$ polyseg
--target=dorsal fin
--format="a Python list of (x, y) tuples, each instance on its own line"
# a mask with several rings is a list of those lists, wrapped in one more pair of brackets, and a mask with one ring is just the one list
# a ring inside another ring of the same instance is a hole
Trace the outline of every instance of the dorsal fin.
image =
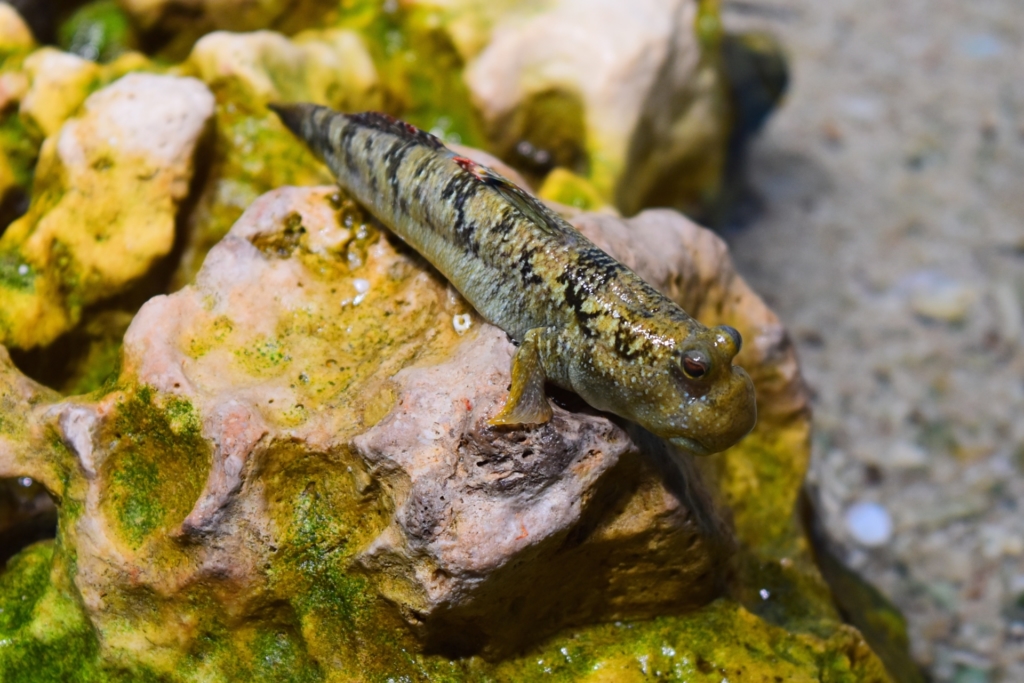
[(348, 115), (350, 120), (360, 125), (393, 135), (397, 137), (424, 145), (436, 150), (446, 149), (444, 145), (437, 137), (410, 124), (384, 113), (369, 111), (361, 113)]
[(498, 193), (524, 216), (533, 222), (544, 233), (563, 238), (572, 237), (575, 230), (568, 230), (564, 220), (532, 195), (511, 181), (486, 166), (479, 164), (464, 156), (454, 156), (453, 159), (461, 168)]

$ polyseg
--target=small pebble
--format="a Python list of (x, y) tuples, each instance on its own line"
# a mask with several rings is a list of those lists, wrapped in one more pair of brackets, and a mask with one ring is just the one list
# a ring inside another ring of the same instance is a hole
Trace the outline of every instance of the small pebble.
[(913, 274), (904, 281), (909, 290), (909, 304), (914, 313), (924, 318), (941, 322), (954, 323), (961, 322), (967, 315), (976, 298), (976, 292), (966, 285), (941, 274), (931, 271), (922, 271)]
[(889, 542), (893, 533), (893, 525), (891, 517), (887, 509), (878, 503), (863, 501), (850, 505), (845, 514), (845, 523), (850, 534), (859, 544), (869, 547), (879, 547)]

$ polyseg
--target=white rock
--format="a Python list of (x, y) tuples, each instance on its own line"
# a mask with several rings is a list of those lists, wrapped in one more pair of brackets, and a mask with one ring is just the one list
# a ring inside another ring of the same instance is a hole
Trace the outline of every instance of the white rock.
[[(182, 166), (189, 166), (196, 142), (212, 114), (215, 102), (212, 94), (204, 84), (196, 79), (148, 74), (131, 73), (90, 96), (85, 102), (83, 120), (73, 122), (62, 131), (58, 146), (66, 163), (80, 160), (80, 156), (87, 148), (108, 145), (124, 156), (137, 155), (143, 156), (158, 169), (169, 169), (180, 174)], [(187, 177), (181, 177), (173, 189), (173, 196), (180, 200), (187, 188)]]

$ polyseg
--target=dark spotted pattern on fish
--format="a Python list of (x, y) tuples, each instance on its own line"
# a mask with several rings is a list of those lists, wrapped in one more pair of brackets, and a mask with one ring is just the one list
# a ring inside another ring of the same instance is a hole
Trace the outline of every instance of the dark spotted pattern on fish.
[(386, 115), (374, 113), (347, 115), (314, 105), (274, 105), (283, 122), (327, 163), (341, 184), (376, 217), (441, 271), (485, 319), (506, 331), (518, 345), (512, 372), (512, 388), (506, 406), (491, 422), (502, 426), (546, 421), (551, 411), (542, 389), (545, 379), (575, 392), (592, 405), (631, 420), (693, 453), (711, 453), (730, 446), (754, 426), (755, 413), (752, 383), (742, 369), (731, 365), (741, 339), (731, 327), (706, 328), (620, 263), (596, 247), (547, 206), (490, 169), (449, 151), (436, 137)]

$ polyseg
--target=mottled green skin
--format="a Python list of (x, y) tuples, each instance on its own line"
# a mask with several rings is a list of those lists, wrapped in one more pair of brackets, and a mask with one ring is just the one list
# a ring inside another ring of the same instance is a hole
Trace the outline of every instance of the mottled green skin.
[[(741, 343), (737, 331), (727, 327), (707, 328), (593, 244), (550, 209), (491, 170), (450, 152), (437, 138), (385, 115), (373, 113), (346, 115), (313, 104), (274, 106), (286, 125), (324, 159), (342, 185), (386, 225), (442, 272), (486, 320), (506, 331), (520, 346), (513, 365), (513, 385), (508, 404), (496, 423), (543, 422), (551, 412), (543, 395), (543, 379), (577, 393), (592, 406), (624, 417), (696, 454), (714, 453), (733, 445), (754, 426), (755, 406), (752, 381), (742, 369), (731, 365)], [(701, 352), (709, 367), (702, 377), (692, 379), (682, 368), (682, 355), (689, 351)]]

